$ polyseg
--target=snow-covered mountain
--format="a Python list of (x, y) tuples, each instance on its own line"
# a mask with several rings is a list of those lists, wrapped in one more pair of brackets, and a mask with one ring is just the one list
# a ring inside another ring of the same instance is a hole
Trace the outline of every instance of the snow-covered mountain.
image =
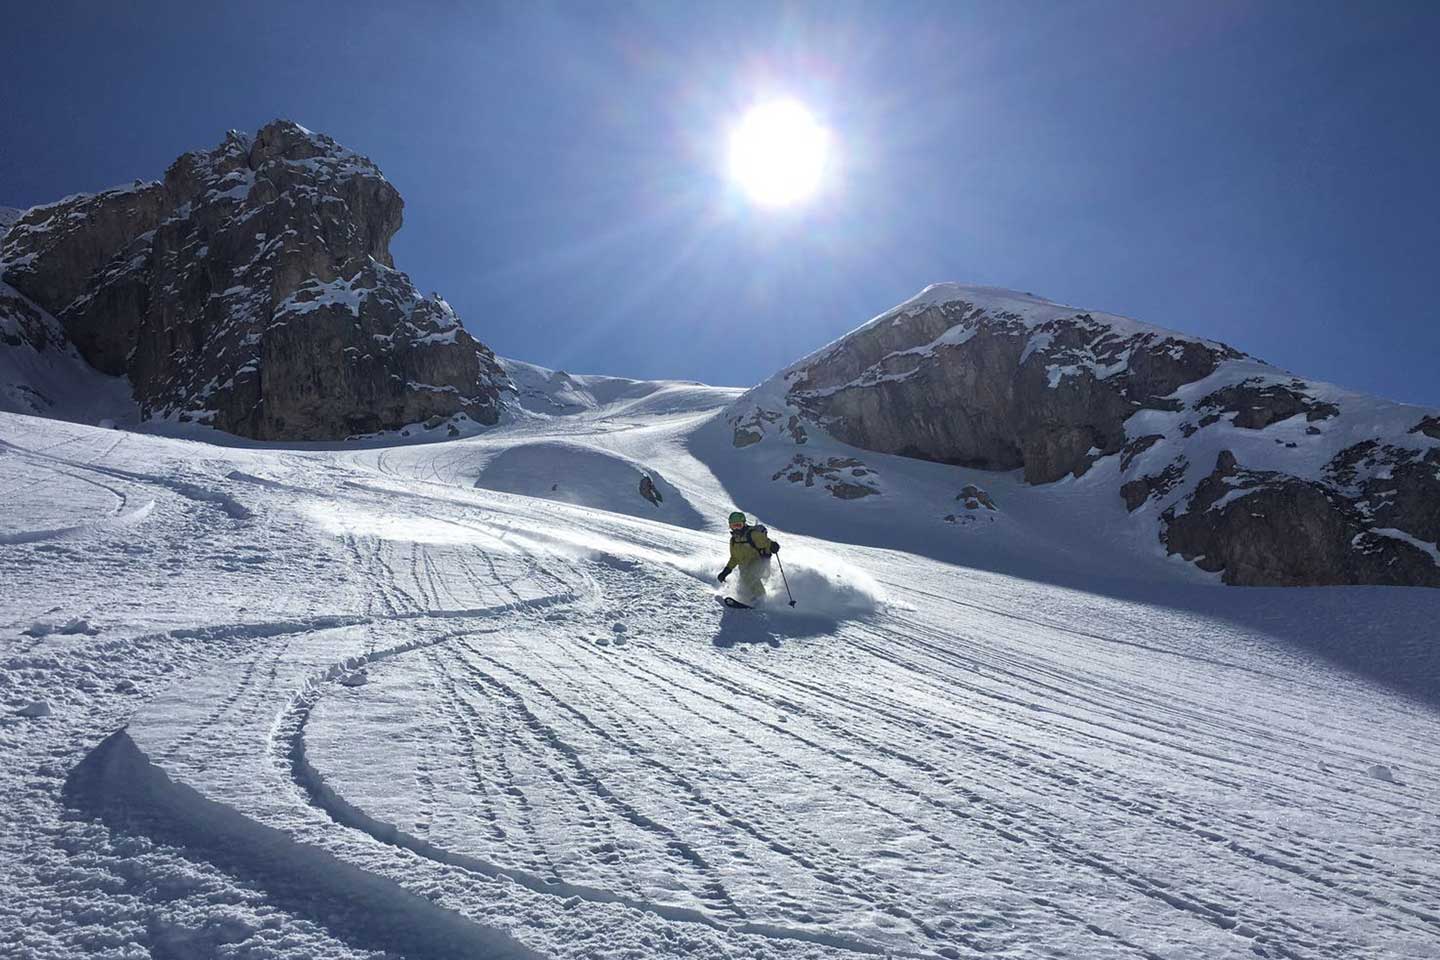
[(718, 388), (690, 381), (650, 381), (599, 375), (575, 375), (508, 358), (499, 358), (499, 364), (508, 378), (511, 390), (505, 401), (511, 417), (564, 417), (603, 410), (608, 418), (630, 413), (656, 413), (670, 409), (691, 410), (717, 396), (738, 396), (742, 391), (731, 388)]
[[(1440, 585), (1440, 413), (1382, 400), (1293, 376), (1229, 347), (1112, 315), (1065, 306), (1013, 291), (940, 283), (786, 369), (739, 399), (726, 414), (733, 444), (779, 483), (815, 485), (842, 499), (861, 499), (884, 493), (862, 451), (894, 454), (985, 471), (1020, 471), (1028, 484), (1066, 483), (1104, 489), (1126, 506), (1152, 546), (1176, 554), (1236, 584), (1267, 585), (1359, 583)], [(853, 449), (815, 456), (816, 437), (829, 436)]]
[[(1236, 584), (1440, 584), (1440, 415), (1297, 378), (1222, 344), (1012, 291), (940, 283), (790, 367), (736, 402), (727, 419), (737, 459), (753, 472), (855, 503), (884, 493), (873, 453), (915, 458), (985, 473), (954, 488), (994, 486), (990, 475), (1018, 470), (1029, 485), (1086, 481), (1126, 505), (1139, 550), (1177, 555)], [(118, 423), (189, 421), (254, 439), (335, 440), (390, 431), (411, 438), (454, 438), (511, 418), (568, 416), (628, 400), (641, 412), (658, 402), (689, 403), (684, 389), (613, 378), (579, 377), (493, 357), (440, 297), (422, 297), (392, 263), (387, 244), (401, 223), (402, 199), (371, 161), (292, 122), (275, 121), (251, 137), (233, 132), (214, 150), (181, 156), (160, 182), (135, 184), (29, 209), (0, 240), (0, 403), (10, 410)], [(932, 510), (943, 521), (973, 525), (977, 513)]]
[[(471, 336), (442, 298), (422, 296), (394, 265), (387, 244), (401, 224), (403, 201), (372, 161), (289, 121), (275, 121), (252, 136), (231, 132), (215, 150), (184, 154), (158, 182), (142, 182), (31, 208), (0, 239), (0, 279), (56, 320), (80, 355), (101, 374), (129, 379), (141, 419), (191, 421), (256, 439), (337, 439), (429, 422), (495, 423), (506, 382), (491, 352)], [(54, 358), (64, 367), (69, 348), (62, 346)]]

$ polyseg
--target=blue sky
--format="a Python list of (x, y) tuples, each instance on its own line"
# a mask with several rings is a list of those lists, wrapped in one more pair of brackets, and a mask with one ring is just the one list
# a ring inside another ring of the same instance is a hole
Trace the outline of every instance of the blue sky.
[[(472, 332), (503, 354), (573, 371), (749, 384), (938, 280), (1002, 285), (1223, 340), (1295, 372), (1407, 401), (1440, 406), (1440, 312), (1434, 292), (1440, 241), (1440, 3), (1283, 2), (753, 3), (26, 3), (4, 0), (6, 68), (0, 99), (0, 204), (25, 206), (138, 178), (156, 178), (181, 151), (215, 145), (228, 127), (252, 131), (274, 116), (291, 117), (373, 158), (406, 198), (406, 224), (392, 245), (399, 267), (455, 304)], [(804, 100), (834, 133), (836, 181), (814, 204), (775, 212), (750, 207), (724, 176), (725, 132), (748, 103), (780, 94)]]

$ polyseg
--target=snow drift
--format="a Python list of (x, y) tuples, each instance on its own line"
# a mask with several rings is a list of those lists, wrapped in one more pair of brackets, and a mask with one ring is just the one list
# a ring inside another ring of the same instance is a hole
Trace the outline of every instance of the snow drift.
[[(474, 486), (491, 490), (540, 498), (572, 505), (619, 512), (698, 529), (704, 522), (699, 512), (655, 469), (619, 455), (586, 444), (566, 441), (542, 441), (513, 445), (493, 457), (480, 470)], [(650, 498), (641, 489), (647, 477), (654, 488)]]

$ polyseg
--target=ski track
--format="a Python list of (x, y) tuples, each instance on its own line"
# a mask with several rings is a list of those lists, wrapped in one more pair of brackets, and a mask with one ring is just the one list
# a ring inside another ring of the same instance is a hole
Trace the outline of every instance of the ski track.
[[(469, 489), (480, 446), (346, 452), (214, 452), (207, 460), (133, 436), (78, 432), (7, 426), (0, 489), (17, 498), (59, 483), (76, 492), (72, 524), (0, 533), (0, 574), (92, 561), (95, 581), (155, 557), (131, 607), (158, 605), (150, 630), (111, 633), (98, 600), (84, 610), (104, 632), (20, 638), (7, 649), (5, 691), (10, 703), (48, 690), (59, 706), (101, 705), (52, 723), (72, 741), (16, 738), (18, 720), (0, 724), (0, 745), (37, 771), (64, 755), (72, 771), (50, 789), (69, 829), (104, 827), (119, 847), (144, 847), (129, 869), (158, 878), (176, 853), (223, 886), (229, 873), (270, 897), (297, 939), (275, 956), (511, 956), (980, 957), (1430, 957), (1440, 953), (1440, 841), (1434, 833), (1433, 718), (1371, 691), (1363, 715), (1315, 708), (1324, 698), (1360, 696), (1323, 671), (1282, 671), (1279, 660), (1142, 633), (1138, 611), (1100, 630), (998, 592), (960, 598), (938, 565), (889, 571), (887, 585), (911, 601), (813, 630), (775, 615), (721, 612), (692, 575), (664, 562), (714, 538), (593, 511), (600, 546), (571, 548), (549, 534), (563, 508)], [(4, 609), (15, 633), (42, 615), (64, 620), (37, 586)], [(127, 943), (163, 955), (170, 908), (155, 903)], [(27, 863), (54, 860), (36, 883), (82, 869), (82, 856), (29, 839)], [(165, 582), (172, 575), (194, 590), (217, 568), (225, 572), (204, 619)], [(16, 806), (22, 829), (59, 836), (40, 797)], [(602, 418), (536, 430), (542, 436), (615, 438)], [(141, 671), (134, 705), (104, 687), (126, 663)], [(757, 642), (720, 645), (720, 617), (738, 617)], [(335, 513), (342, 531), (320, 536), (305, 511), (318, 502)], [(58, 919), (40, 958), (80, 951)], [(453, 527), (435, 543), (404, 536), (409, 521)], [(1398, 785), (1364, 775), (1377, 760), (1405, 771)], [(385, 923), (344, 920), (347, 902), (367, 904)], [(233, 855), (247, 844), (275, 852), (273, 867)], [(388, 517), (397, 537), (372, 532), (369, 517)], [(337, 681), (358, 669), (369, 682), (350, 688)], [(649, 428), (626, 420), (628, 444)], [(83, 697), (55, 693), (84, 679)], [(252, 947), (265, 926), (248, 920)]]
[[(939, 939), (926, 925), (912, 918), (894, 898), (878, 898), (869, 890), (878, 890), (893, 895), (899, 892), (888, 887), (878, 875), (859, 864), (846, 864), (847, 869), (837, 868), (835, 861), (844, 857), (837, 848), (815, 832), (793, 824), (789, 825), (801, 840), (796, 844), (767, 833), (760, 825), (767, 821), (784, 823), (784, 812), (772, 802), (763, 803), (767, 816), (751, 821), (701, 791), (687, 775), (656, 759), (646, 757), (637, 745), (646, 741), (634, 732), (622, 739), (639, 761), (661, 772), (667, 781), (688, 795), (693, 803), (715, 813), (724, 825), (750, 837), (808, 872), (817, 885), (833, 888), (845, 896), (875, 904), (895, 916), (912, 922), (918, 931), (930, 940)], [(563, 699), (530, 678), (516, 674), (516, 680), (524, 681), (605, 740), (613, 737)], [(767, 750), (737, 727), (725, 726), (726, 732), (775, 763), (789, 768), (798, 776), (805, 774), (805, 769), (779, 753)], [(768, 891), (790, 920), (813, 920), (806, 905), (776, 885), (768, 884)], [(940, 837), (931, 835), (928, 839), (963, 862), (971, 860)], [(651, 722), (677, 740), (685, 736), (679, 727), (650, 717)], [(648, 708), (627, 695), (622, 698), (632, 707), (631, 716), (643, 716)], [(624, 731), (627, 722), (597, 702), (595, 706), (609, 714), (609, 722)], [(655, 688), (655, 696), (683, 706), (678, 697), (666, 695), (663, 687)], [(822, 851), (827, 860), (813, 859), (800, 851), (808, 848)], [(838, 785), (836, 789), (861, 803), (866, 799)], [(842, 879), (847, 872), (860, 874), (858, 883)], [(923, 826), (909, 821), (906, 826), (924, 833)], [(582, 647), (579, 652), (591, 652)]]

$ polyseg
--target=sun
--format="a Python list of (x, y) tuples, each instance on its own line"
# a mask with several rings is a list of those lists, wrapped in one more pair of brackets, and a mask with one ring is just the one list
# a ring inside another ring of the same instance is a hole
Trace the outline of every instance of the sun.
[(830, 134), (802, 104), (795, 100), (783, 99), (757, 104), (749, 109), (731, 131), (729, 146), (729, 176), (755, 204), (768, 207), (792, 206), (813, 197), (823, 183), (830, 152)]

